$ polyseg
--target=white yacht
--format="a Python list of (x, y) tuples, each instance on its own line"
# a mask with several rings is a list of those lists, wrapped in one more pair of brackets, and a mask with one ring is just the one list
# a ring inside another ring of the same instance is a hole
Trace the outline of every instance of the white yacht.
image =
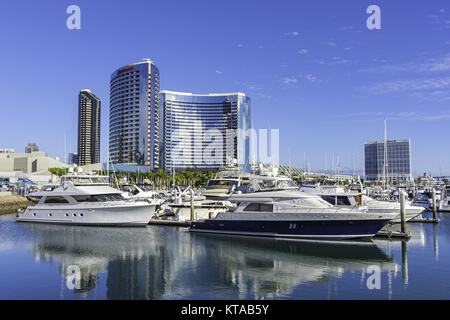
[(146, 201), (138, 201), (126, 200), (121, 194), (122, 192), (109, 186), (109, 177), (86, 174), (69, 174), (62, 177), (62, 184), (50, 191), (42, 191), (30, 194), (30, 197), (38, 200), (37, 204), (31, 205), (24, 211), (18, 213), (16, 221), (21, 222), (34, 222), (79, 225), (134, 226), (146, 226), (154, 214), (157, 204)]
[(127, 199), (142, 200), (148, 200), (160, 204), (164, 203), (165, 199), (159, 193), (152, 190), (150, 186), (145, 185), (127, 184), (123, 184), (119, 186), (119, 187), (122, 192), (122, 196)]
[[(362, 200), (363, 204), (369, 208), (369, 212), (372, 210), (380, 212), (400, 212), (400, 203), (396, 202), (376, 200), (366, 195), (362, 195)], [(405, 214), (406, 222), (414, 218), (423, 213), (426, 209), (422, 207), (412, 205), (410, 201), (405, 201)], [(397, 223), (402, 221), (400, 215), (391, 222)]]
[[(332, 188), (323, 186), (324, 187), (301, 187), (299, 190), (303, 192), (319, 195), (323, 199), (333, 205), (358, 208), (362, 211), (384, 213), (397, 213), (397, 217), (390, 222), (397, 223), (401, 222), (400, 211), (400, 202), (383, 201), (374, 199), (364, 194), (346, 191), (343, 187), (336, 186)], [(414, 206), (407, 202), (405, 205), (406, 222), (421, 214), (425, 209), (425, 208)]]
[(439, 211), (448, 212), (450, 212), (450, 185), (447, 185), (444, 190), (443, 189), (441, 195), (442, 193), (439, 209)]

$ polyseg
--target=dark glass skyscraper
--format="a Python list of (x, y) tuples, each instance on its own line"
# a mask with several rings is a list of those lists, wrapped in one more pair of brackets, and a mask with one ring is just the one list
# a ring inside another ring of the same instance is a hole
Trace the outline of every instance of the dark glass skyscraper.
[(385, 141), (365, 142), (365, 178), (369, 181), (385, 181), (389, 182), (400, 181), (409, 181), (412, 179), (411, 170), (410, 139), (401, 139), (397, 140), (387, 140), (386, 157), (387, 161), (385, 161)]
[(82, 89), (79, 94), (79, 102), (78, 133), (78, 165), (84, 165), (98, 163), (100, 162), (100, 125), (101, 101), (94, 93), (87, 89)]
[(109, 145), (110, 159), (112, 163), (121, 164), (146, 165), (151, 170), (159, 167), (159, 146), (160, 142), (159, 131), (159, 70), (151, 61), (147, 60), (142, 62), (131, 64), (118, 69), (112, 73), (110, 83), (110, 100)]

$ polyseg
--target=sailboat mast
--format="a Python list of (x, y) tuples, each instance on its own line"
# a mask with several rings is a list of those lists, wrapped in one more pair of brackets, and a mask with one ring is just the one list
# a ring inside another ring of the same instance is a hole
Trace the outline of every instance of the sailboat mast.
[(386, 122), (386, 118), (384, 121), (384, 158), (383, 175), (384, 189), (386, 189), (387, 177), (387, 169), (388, 165), (387, 160), (387, 137)]

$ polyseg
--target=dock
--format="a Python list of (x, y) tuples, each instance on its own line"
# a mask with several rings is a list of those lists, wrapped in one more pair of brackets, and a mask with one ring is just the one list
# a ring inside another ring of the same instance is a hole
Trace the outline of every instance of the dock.
[(407, 222), (420, 223), (439, 223), (439, 219), (435, 218), (415, 218), (410, 220)]
[(375, 238), (379, 238), (398, 239), (408, 239), (412, 237), (411, 233), (405, 232), (385, 230), (381, 230), (383, 231), (379, 231), (375, 236)]
[(151, 225), (161, 225), (168, 226), (183, 227), (187, 227), (190, 225), (190, 221), (183, 221), (169, 220), (155, 219), (151, 219), (148, 224)]

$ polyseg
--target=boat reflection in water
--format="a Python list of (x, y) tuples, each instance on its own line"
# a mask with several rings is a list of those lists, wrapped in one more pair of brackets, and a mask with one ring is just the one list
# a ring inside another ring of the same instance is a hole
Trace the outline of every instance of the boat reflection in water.
[[(77, 266), (81, 273), (79, 289), (72, 290), (84, 297), (91, 298), (90, 290), (96, 288), (97, 296), (110, 299), (249, 299), (288, 297), (296, 286), (311, 283), (327, 283), (330, 278), (339, 278), (344, 272), (349, 270), (364, 273), (370, 265), (378, 265), (382, 271), (397, 271), (400, 267), (372, 241), (358, 242), (352, 241), (344, 242), (281, 240), (262, 238), (233, 237), (210, 234), (190, 234), (183, 229), (160, 226), (151, 226), (140, 229), (133, 228), (87, 227), (39, 224), (28, 224), (23, 226), (32, 232), (35, 238), (34, 253), (36, 259), (57, 262), (64, 280), (60, 285), (66, 291), (67, 269), (72, 266)], [(100, 277), (107, 281), (99, 281)]]

